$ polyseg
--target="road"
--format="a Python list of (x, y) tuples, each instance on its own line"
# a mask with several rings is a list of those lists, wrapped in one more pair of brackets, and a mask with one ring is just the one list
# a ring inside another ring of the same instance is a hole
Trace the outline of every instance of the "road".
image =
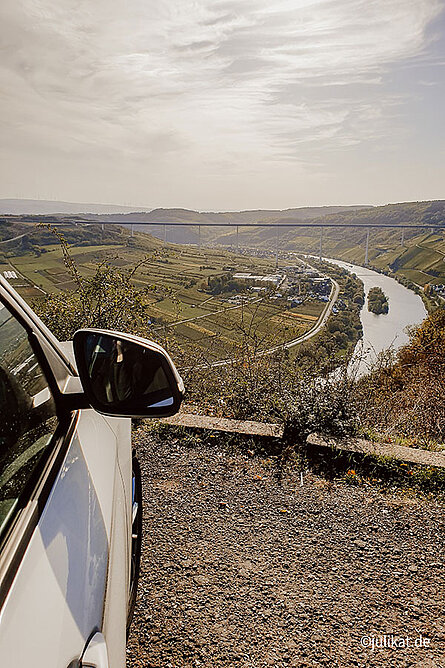
[(261, 354), (268, 354), (276, 351), (282, 348), (291, 348), (315, 336), (324, 326), (332, 311), (333, 307), (339, 296), (340, 286), (334, 279), (330, 279), (332, 283), (332, 286), (329, 301), (313, 328), (300, 337), (281, 345), (266, 350)]
[(0, 241), (0, 244), (5, 244), (22, 238), (28, 235), (28, 233), (24, 233), (24, 234), (19, 235), (12, 238), (7, 239), (2, 241)]
[[(339, 296), (340, 288), (339, 284), (333, 279), (326, 274), (322, 274), (330, 280), (332, 285), (329, 300), (317, 321), (311, 329), (303, 335), (300, 336), (290, 341), (268, 348), (258, 352), (256, 356), (262, 356), (274, 353), (284, 348), (289, 349), (298, 345), (318, 334), (324, 326), (331, 313), (334, 306)], [(232, 364), (236, 362), (236, 358), (230, 358), (232, 359), (221, 360), (205, 366), (217, 367)], [(306, 262), (307, 266), (316, 271), (317, 270)]]
[[(142, 559), (138, 599), (127, 651), (127, 668), (315, 668), (408, 668), (438, 668), (443, 664), (444, 648), (443, 599), (445, 595), (445, 571), (443, 564), (444, 507), (440, 500), (382, 490), (369, 482), (354, 486), (305, 472), (302, 486), (298, 467), (289, 466), (284, 477), (278, 481), (275, 459), (249, 451), (250, 441), (238, 441), (236, 451), (230, 450), (223, 438), (187, 435), (187, 447), (182, 436), (169, 428), (160, 436), (143, 425), (135, 432), (133, 441), (142, 469), (144, 514)], [(381, 644), (373, 651), (362, 640), (392, 632), (431, 639), (429, 648), (395, 649)]]

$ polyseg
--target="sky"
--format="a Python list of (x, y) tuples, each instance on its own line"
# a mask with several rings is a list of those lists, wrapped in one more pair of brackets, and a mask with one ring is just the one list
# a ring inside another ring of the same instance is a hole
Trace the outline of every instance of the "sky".
[(139, 208), (180, 207), (202, 210), (231, 210), (337, 204), (371, 204), (444, 198), (445, 168), (445, 0), (2, 0), (0, 7), (0, 197), (115, 203)]

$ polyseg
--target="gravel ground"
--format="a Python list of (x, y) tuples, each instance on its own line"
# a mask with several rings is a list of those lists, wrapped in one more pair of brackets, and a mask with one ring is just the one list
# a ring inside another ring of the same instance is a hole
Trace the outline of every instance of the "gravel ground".
[[(255, 456), (227, 454), (217, 443), (214, 447), (199, 445), (185, 447), (175, 436), (167, 439), (141, 429), (134, 435), (142, 470), (144, 491), (144, 541), (138, 601), (127, 650), (128, 668), (235, 668), (348, 666), (445, 668), (444, 565), (445, 506), (433, 501), (384, 495), (375, 489), (353, 487), (307, 474), (302, 487), (298, 476), (278, 482), (271, 464)], [(422, 643), (430, 647), (367, 647), (363, 644)]]

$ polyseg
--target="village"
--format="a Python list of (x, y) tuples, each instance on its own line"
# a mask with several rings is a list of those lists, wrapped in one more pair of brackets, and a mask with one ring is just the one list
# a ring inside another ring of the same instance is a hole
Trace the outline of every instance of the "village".
[[(308, 264), (303, 262), (299, 263), (281, 267), (277, 273), (263, 275), (246, 272), (236, 272), (231, 275), (235, 283), (245, 290), (232, 294), (224, 300), (231, 304), (238, 305), (254, 301), (261, 297), (267, 296), (271, 301), (287, 301), (289, 308), (293, 308), (310, 301), (315, 302), (329, 302), (332, 286), (331, 279)], [(334, 314), (345, 308), (344, 300), (338, 299), (333, 309)]]

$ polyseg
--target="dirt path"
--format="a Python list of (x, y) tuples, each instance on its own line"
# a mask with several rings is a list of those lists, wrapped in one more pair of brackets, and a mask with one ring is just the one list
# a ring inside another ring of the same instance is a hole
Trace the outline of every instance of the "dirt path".
[[(172, 436), (164, 440), (139, 430), (135, 439), (142, 467), (145, 498), (145, 540), (138, 602), (128, 646), (128, 668), (207, 668), (320, 667), (445, 667), (444, 573), (444, 507), (439, 503), (385, 496), (375, 490), (330, 483), (312, 475), (305, 476), (303, 488), (298, 477), (278, 483), (272, 467), (256, 457), (227, 454), (210, 447), (187, 447)], [(429, 648), (365, 648), (363, 644), (399, 642), (407, 636), (415, 643), (429, 644)]]

